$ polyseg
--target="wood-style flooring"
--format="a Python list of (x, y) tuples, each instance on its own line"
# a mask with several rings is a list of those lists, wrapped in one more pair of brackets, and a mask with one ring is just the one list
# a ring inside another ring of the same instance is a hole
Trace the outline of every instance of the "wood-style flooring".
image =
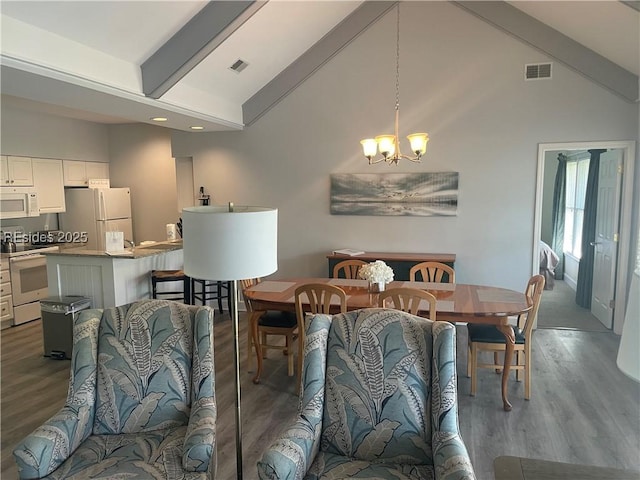
[[(532, 395), (530, 402), (523, 399), (523, 384), (511, 380), (509, 393), (514, 409), (509, 413), (502, 411), (500, 397), (500, 376), (488, 369), (480, 369), (477, 396), (469, 397), (470, 380), (465, 376), (466, 358), (466, 327), (458, 326), (458, 388), (461, 432), (480, 480), (494, 479), (493, 462), (496, 457), (507, 455), (640, 471), (640, 385), (625, 377), (614, 365), (619, 337), (609, 332), (602, 333), (541, 329), (534, 334), (534, 357)], [(69, 363), (42, 357), (42, 332), (40, 320), (1, 331), (1, 479), (17, 479), (16, 469), (11, 452), (16, 443), (53, 414), (63, 405), (66, 397)], [(246, 363), (246, 320), (242, 313), (240, 329), (244, 479), (257, 479), (255, 464), (271, 440), (295, 413), (298, 401), (295, 391), (295, 377), (287, 377), (286, 357), (272, 351), (266, 361), (261, 384), (253, 385)], [(217, 478), (227, 480), (235, 478), (235, 447), (233, 363), (233, 342), (229, 317), (216, 313), (215, 332), (216, 389), (218, 409)]]

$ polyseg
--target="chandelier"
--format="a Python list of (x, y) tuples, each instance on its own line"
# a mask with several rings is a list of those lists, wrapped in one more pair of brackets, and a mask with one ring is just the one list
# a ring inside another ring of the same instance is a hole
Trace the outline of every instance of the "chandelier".
[[(395, 135), (388, 134), (362, 140), (360, 142), (363, 148), (364, 155), (369, 161), (370, 165), (385, 161), (389, 164), (398, 164), (400, 159), (409, 160), (413, 162), (420, 162), (420, 158), (426, 153), (426, 147), (429, 137), (427, 133), (414, 133), (407, 136), (411, 147), (412, 152), (416, 156), (409, 156), (401, 153), (399, 141), (399, 65), (400, 52), (399, 48), (400, 42), (400, 2), (398, 2), (396, 10), (397, 12), (397, 18), (396, 25), (397, 29), (396, 42), (396, 91), (395, 114)], [(375, 158), (379, 149), (382, 158)]]

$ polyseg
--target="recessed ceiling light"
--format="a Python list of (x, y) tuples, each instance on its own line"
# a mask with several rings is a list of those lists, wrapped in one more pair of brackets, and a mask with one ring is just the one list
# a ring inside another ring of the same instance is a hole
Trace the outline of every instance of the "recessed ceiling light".
[(204, 127), (202, 126), (190, 126), (190, 129), (195, 130), (204, 130)]
[(166, 122), (168, 119), (165, 117), (152, 117), (151, 119), (152, 121), (161, 122)]

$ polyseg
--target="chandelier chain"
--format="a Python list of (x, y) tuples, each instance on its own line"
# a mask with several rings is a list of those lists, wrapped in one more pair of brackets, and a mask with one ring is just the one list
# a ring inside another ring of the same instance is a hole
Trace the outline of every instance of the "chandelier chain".
[(395, 109), (399, 111), (399, 91), (400, 57), (400, 4), (398, 1), (396, 11), (397, 11), (396, 26), (396, 88), (396, 102)]

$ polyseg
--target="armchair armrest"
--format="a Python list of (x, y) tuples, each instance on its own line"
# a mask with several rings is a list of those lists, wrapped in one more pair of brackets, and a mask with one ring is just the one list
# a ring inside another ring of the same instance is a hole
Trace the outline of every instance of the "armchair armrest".
[(297, 480), (302, 479), (313, 462), (320, 448), (320, 441), (325, 394), (326, 356), (329, 329), (331, 328), (331, 316), (325, 315), (316, 315), (308, 319), (305, 331), (305, 338), (304, 361), (301, 396), (298, 416), (295, 422), (284, 431), (272, 444), (258, 463), (258, 475), (261, 480)]
[(192, 406), (183, 448), (182, 465), (184, 470), (194, 472), (206, 472), (210, 467), (214, 477), (216, 469), (215, 447), (217, 410), (215, 398), (213, 320), (213, 310), (208, 307), (190, 307), (194, 313), (194, 337), (192, 363)]
[(65, 405), (62, 409), (18, 444), (13, 452), (18, 468), (20, 479), (36, 479), (44, 477), (58, 468), (71, 454), (91, 430), (92, 411), (88, 405), (77, 408)]
[(475, 475), (468, 452), (459, 432), (457, 395), (455, 327), (447, 322), (435, 322), (433, 328), (434, 341), (432, 363), (432, 447), (435, 476), (436, 480), (476, 480)]

